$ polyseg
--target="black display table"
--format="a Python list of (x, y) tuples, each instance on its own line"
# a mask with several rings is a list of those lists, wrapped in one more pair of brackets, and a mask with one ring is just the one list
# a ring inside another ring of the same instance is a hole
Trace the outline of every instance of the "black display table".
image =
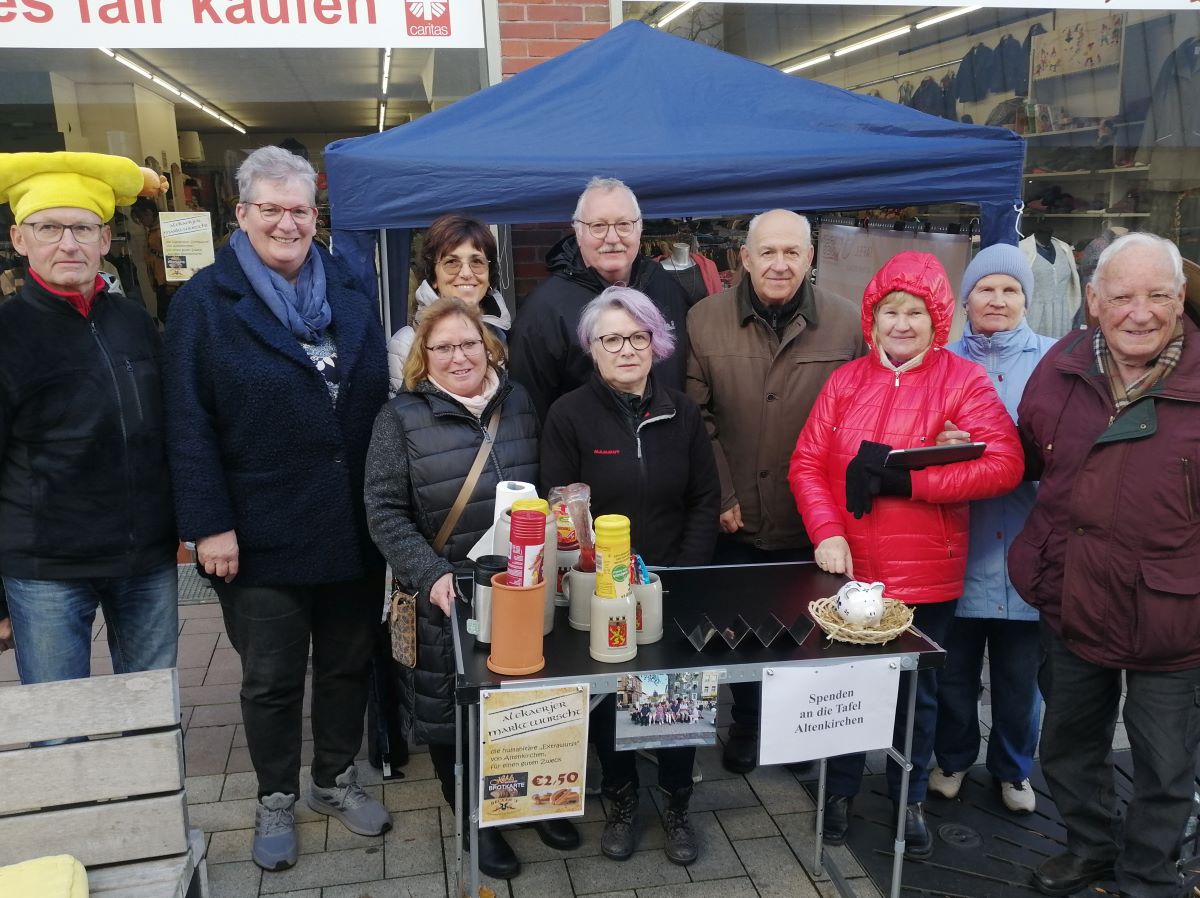
[[(692, 620), (704, 612), (719, 629), (732, 624), (739, 614), (754, 629), (772, 614), (788, 628), (799, 618), (806, 618), (809, 601), (834, 594), (846, 579), (823, 572), (813, 563), (656, 569), (663, 582), (664, 637), (657, 643), (639, 647), (636, 657), (619, 665), (596, 662), (589, 656), (589, 633), (569, 628), (565, 607), (557, 610), (553, 632), (544, 641), (545, 668), (524, 678), (497, 675), (486, 667), (487, 647), (477, 645), (465, 626), (472, 613), (466, 603), (459, 603), (453, 631), (457, 670), (456, 693), (456, 725), (460, 747), (465, 712), (471, 747), (478, 745), (480, 689), (557, 686), (587, 682), (592, 694), (615, 693), (620, 676), (652, 672), (716, 670), (721, 682), (761, 681), (764, 668), (794, 665), (816, 666), (846, 663), (865, 658), (895, 659), (903, 671), (937, 667), (944, 663), (944, 650), (914, 629), (883, 645), (857, 645), (829, 641), (815, 625), (799, 644), (787, 633), (780, 633), (768, 648), (750, 634), (733, 650), (718, 635), (698, 652), (674, 623), (676, 615)], [(470, 896), (478, 894), (478, 763), (472, 752), (469, 788), (472, 869), (463, 871), (462, 838), (456, 839), (460, 884), (466, 872)], [(822, 760), (820, 770), (816, 849), (817, 870), (827, 866), (833, 883), (844, 896), (850, 894), (840, 874), (824, 854), (821, 837), (826, 769)], [(909, 682), (906, 746), (887, 750), (903, 769), (901, 791), (907, 790), (916, 677)], [(891, 894), (898, 897), (904, 845), (902, 804), (897, 824), (896, 853)], [(461, 806), (464, 766), (461, 756), (456, 765), (456, 802)]]

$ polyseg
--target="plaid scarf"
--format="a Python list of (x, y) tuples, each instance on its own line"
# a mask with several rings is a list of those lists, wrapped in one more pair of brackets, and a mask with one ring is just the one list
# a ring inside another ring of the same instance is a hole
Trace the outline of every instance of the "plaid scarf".
[(1180, 319), (1168, 344), (1147, 368), (1146, 372), (1130, 384), (1124, 384), (1101, 329), (1096, 329), (1093, 342), (1093, 349), (1099, 370), (1106, 376), (1114, 406), (1117, 413), (1151, 390), (1175, 368), (1181, 356), (1184, 340), (1183, 325)]

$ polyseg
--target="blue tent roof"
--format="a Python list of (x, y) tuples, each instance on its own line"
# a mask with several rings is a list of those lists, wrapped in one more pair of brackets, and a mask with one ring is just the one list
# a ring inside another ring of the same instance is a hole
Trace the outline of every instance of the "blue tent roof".
[(984, 243), (1016, 241), (1014, 204), (1020, 203), (1024, 140), (1006, 129), (957, 124), (900, 105), (785, 74), (774, 69), (631, 21), (577, 48), (409, 124), (382, 133), (332, 142), (325, 153), (334, 223), (338, 230), (421, 227), (448, 210), (468, 211), (491, 223), (566, 221), (585, 182), (594, 175), (619, 177), (633, 188), (646, 218), (739, 214), (777, 207), (817, 210), (959, 201), (979, 204), (985, 211)]

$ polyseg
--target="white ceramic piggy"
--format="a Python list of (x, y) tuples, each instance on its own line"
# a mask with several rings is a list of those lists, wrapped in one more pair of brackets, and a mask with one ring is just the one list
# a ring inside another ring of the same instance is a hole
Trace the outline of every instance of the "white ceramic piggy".
[(866, 583), (858, 581), (849, 581), (837, 593), (836, 607), (839, 614), (846, 623), (861, 626), (877, 626), (882, 619), (884, 611), (884, 584), (880, 582)]

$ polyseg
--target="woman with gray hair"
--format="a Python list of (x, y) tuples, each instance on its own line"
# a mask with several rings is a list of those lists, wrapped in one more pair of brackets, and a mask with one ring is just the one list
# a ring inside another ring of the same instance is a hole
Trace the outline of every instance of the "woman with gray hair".
[(217, 591), (230, 641), (242, 661), (241, 706), (249, 752), (259, 782), (252, 860), (267, 871), (288, 868), (298, 860), (293, 808), (299, 795), (305, 680), (312, 652), (312, 784), (306, 802), (317, 812), (337, 817), (354, 833), (372, 836), (391, 828), (390, 814), (356, 782), (355, 757), (361, 746), (371, 650), (382, 602), (383, 562), (368, 534), (363, 498), (365, 461), (373, 422), (387, 395), (386, 341), (374, 307), (339, 262), (313, 241), (317, 220), (314, 171), (307, 161), (276, 146), (252, 152), (238, 170), (238, 229), (209, 266), (192, 278), (174, 297), (164, 358), (167, 444), (180, 538), (196, 542), (197, 562)]
[[(713, 450), (696, 404), (681, 392), (656, 382), (651, 365), (672, 355), (676, 340), (658, 307), (643, 293), (628, 287), (609, 287), (583, 309), (577, 331), (579, 343), (595, 364), (591, 381), (558, 399), (549, 409), (541, 444), (540, 482), (543, 496), (552, 487), (581, 481), (590, 484), (593, 514), (621, 514), (630, 518), (632, 547), (650, 565), (667, 566), (710, 564), (717, 537), (720, 490)], [(633, 853), (636, 841), (633, 823), (639, 801), (635, 753), (614, 751), (615, 705), (611, 695), (598, 705), (591, 717), (591, 731), (602, 766), (602, 793), (608, 801), (608, 820), (600, 843), (605, 856), (624, 861)], [(698, 858), (698, 847), (686, 813), (692, 790), (693, 748), (657, 749), (659, 786), (667, 795), (665, 851), (670, 862), (686, 865)]]

